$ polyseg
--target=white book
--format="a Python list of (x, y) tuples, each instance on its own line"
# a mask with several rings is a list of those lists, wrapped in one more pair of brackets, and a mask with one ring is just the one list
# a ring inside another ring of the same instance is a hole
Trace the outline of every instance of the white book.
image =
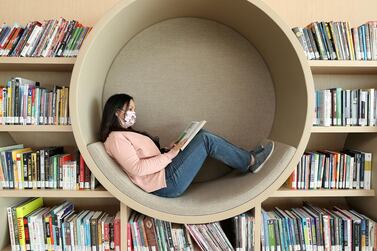
[(367, 96), (367, 92), (366, 92), (363, 90), (359, 90), (359, 100), (358, 105), (359, 103), (358, 115), (359, 125), (362, 126), (366, 126), (367, 124), (367, 116), (368, 110)]
[[(376, 99), (377, 94), (377, 90), (373, 91), (375, 92), (374, 95), (375, 99), (374, 100), (374, 110), (375, 108), (374, 113), (374, 124), (377, 125), (377, 97)], [(376, 49), (377, 51), (377, 48)]]
[(371, 185), (372, 169), (372, 153), (362, 152), (362, 153), (364, 156), (364, 161), (365, 159), (364, 166), (364, 189), (371, 189)]
[(351, 109), (352, 125), (357, 125), (358, 123), (359, 110), (358, 109), (358, 103), (359, 93), (357, 89), (351, 91)]
[(190, 125), (183, 131), (181, 133), (176, 141), (176, 143), (183, 142), (181, 141), (187, 140), (186, 142), (180, 149), (183, 151), (186, 147), (200, 130), (206, 123), (205, 119), (201, 121), (192, 121)]
[(331, 122), (332, 118), (331, 109), (332, 104), (331, 103), (331, 91), (329, 90), (325, 90), (325, 115), (324, 126), (331, 126)]
[(346, 90), (346, 125), (350, 125), (352, 124), (351, 119), (352, 121), (351, 116), (351, 104), (352, 106), (351, 97), (351, 90)]
[(320, 91), (316, 90), (314, 93), (314, 108), (313, 121), (313, 125), (319, 125), (320, 123), (320, 106), (321, 108), (320, 101)]
[(320, 166), (321, 164), (321, 169), (319, 173), (319, 178), (317, 184), (317, 188), (320, 189), (322, 188), (324, 172), (326, 167), (326, 155), (322, 154), (321, 155), (321, 159)]
[(311, 159), (309, 167), (310, 172), (309, 185), (309, 189), (315, 189), (316, 185), (316, 175), (318, 166), (317, 155), (316, 153), (310, 153), (310, 159)]
[(56, 25), (52, 28), (54, 28), (53, 32), (50, 35), (47, 41), (47, 45), (45, 47), (42, 51), (41, 55), (42, 57), (46, 57), (47, 56), (52, 44), (52, 43), (63, 20), (63, 18), (60, 18), (57, 24), (56, 23), (57, 20), (54, 21), (54, 25)]
[(369, 94), (368, 92), (368, 125), (371, 126), (375, 126), (375, 94), (375, 90), (376, 89), (372, 88), (368, 90)]
[(43, 26), (36, 26), (36, 34), (31, 42), (30, 46), (29, 47), (27, 53), (26, 51), (26, 56), (32, 56), (33, 51), (35, 50), (37, 46), (41, 36), (46, 27), (47, 22), (46, 21), (41, 25)]
[(32, 32), (27, 41), (20, 54), (20, 56), (24, 57), (27, 56), (27, 53), (31, 47), (31, 45), (36, 38), (37, 35), (40, 30), (42, 29), (40, 25), (38, 24), (37, 23), (34, 27)]

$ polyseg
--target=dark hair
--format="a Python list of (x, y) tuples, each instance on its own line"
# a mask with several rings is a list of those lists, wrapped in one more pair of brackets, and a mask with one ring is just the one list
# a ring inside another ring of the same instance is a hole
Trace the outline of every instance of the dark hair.
[(160, 150), (159, 137), (153, 137), (146, 132), (145, 131), (141, 132), (136, 130), (131, 127), (125, 128), (122, 127), (116, 114), (117, 110), (122, 110), (124, 105), (127, 104), (127, 109), (131, 100), (134, 100), (133, 97), (127, 94), (115, 94), (108, 99), (104, 107), (100, 129), (100, 141), (105, 142), (110, 133), (114, 131), (130, 131), (144, 135), (150, 138), (156, 145)]

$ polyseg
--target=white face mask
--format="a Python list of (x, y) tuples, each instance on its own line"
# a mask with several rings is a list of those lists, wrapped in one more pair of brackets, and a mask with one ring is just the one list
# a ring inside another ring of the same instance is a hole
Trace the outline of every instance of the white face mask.
[(125, 128), (126, 128), (130, 127), (135, 124), (136, 120), (136, 113), (133, 111), (127, 111), (124, 118), (123, 124)]

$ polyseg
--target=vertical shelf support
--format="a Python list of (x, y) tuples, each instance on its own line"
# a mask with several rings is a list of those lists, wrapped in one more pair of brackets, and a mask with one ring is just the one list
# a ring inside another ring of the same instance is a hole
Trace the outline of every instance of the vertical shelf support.
[(255, 244), (254, 250), (256, 251), (260, 251), (261, 249), (261, 237), (260, 239), (261, 233), (261, 227), (262, 223), (261, 214), (261, 203), (259, 203), (255, 206), (254, 211), (255, 224), (254, 233), (254, 239), (255, 241), (254, 246)]

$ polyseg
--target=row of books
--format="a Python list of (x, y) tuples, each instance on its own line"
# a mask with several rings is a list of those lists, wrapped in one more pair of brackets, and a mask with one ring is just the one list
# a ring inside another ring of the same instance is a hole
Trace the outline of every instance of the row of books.
[(56, 146), (39, 148), (40, 149), (25, 148), (22, 143), (17, 145), (6, 146), (0, 148), (0, 189), (57, 189), (72, 190), (95, 189), (98, 183), (94, 176), (86, 165), (82, 156), (78, 151), (76, 154), (64, 153), (63, 147)]
[(293, 189), (371, 189), (372, 171), (372, 153), (352, 150), (346, 150), (339, 152), (325, 150), (327, 151), (305, 152), (296, 168), (289, 178), (289, 186)]
[(133, 212), (130, 217), (128, 223), (128, 236), (127, 240), (128, 244), (128, 250), (193, 250), (193, 244), (190, 236), (186, 228), (181, 224), (177, 224), (152, 218), (136, 212)]
[(0, 26), (0, 56), (25, 57), (68, 57), (77, 56), (80, 48), (84, 40), (87, 36), (92, 28), (84, 26), (79, 22), (75, 20), (68, 21), (63, 18), (55, 19), (40, 21), (33, 21), (24, 26), (14, 23), (13, 26), (5, 24), (5, 23)]
[(356, 89), (350, 90), (337, 87), (335, 88), (320, 90), (316, 90), (315, 95), (315, 114), (313, 120), (313, 125), (320, 126), (377, 126), (377, 106), (376, 89), (372, 88), (368, 89)]
[(27, 250), (34, 251), (57, 250), (101, 250), (105, 251), (116, 250), (120, 250), (120, 214), (119, 212), (114, 216), (102, 211), (83, 210), (78, 212), (75, 211), (73, 203), (66, 201), (59, 205), (51, 207), (44, 207), (43, 198), (31, 198), (17, 203), (7, 208), (8, 224), (12, 251), (23, 251)]
[(71, 124), (69, 113), (69, 88), (64, 86), (54, 86), (52, 90), (40, 86), (39, 82), (34, 81), (19, 77), (15, 77), (6, 82), (6, 86), (1, 88), (0, 97), (0, 124), (7, 125), (66, 125)]
[(294, 27), (292, 29), (303, 48), (306, 55), (309, 60), (377, 60), (377, 21), (370, 21), (357, 27), (351, 28), (349, 22), (332, 22), (314, 22), (304, 27)]
[(305, 202), (303, 207), (284, 210), (276, 207), (270, 211), (266, 211), (262, 209), (262, 232), (261, 230), (262, 251), (287, 251), (294, 250), (319, 251), (342, 250), (347, 251), (376, 250), (377, 246), (377, 229), (376, 222), (354, 210), (349, 210), (336, 207), (332, 209), (321, 208)]
[(255, 237), (254, 234), (255, 221), (252, 213), (245, 213), (224, 221), (204, 224), (180, 224), (164, 221), (146, 216), (137, 212), (133, 212), (130, 217), (128, 224), (127, 249), (130, 251), (134, 250), (138, 251), (147, 250), (158, 251), (173, 250), (196, 250), (195, 247), (199, 247), (202, 251), (223, 250), (246, 250), (250, 251), (254, 250)]

